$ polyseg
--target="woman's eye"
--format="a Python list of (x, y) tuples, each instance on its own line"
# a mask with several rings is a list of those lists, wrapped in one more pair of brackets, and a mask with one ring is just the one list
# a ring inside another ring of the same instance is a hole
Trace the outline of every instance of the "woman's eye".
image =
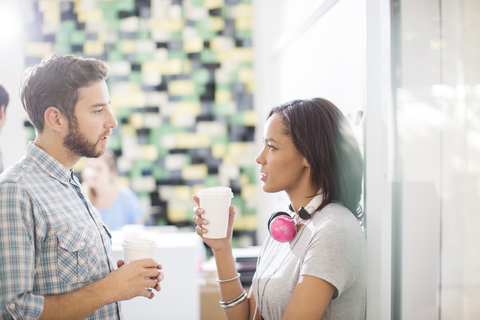
[(272, 146), (273, 145), (267, 144), (269, 149), (269, 150), (273, 150), (276, 148)]

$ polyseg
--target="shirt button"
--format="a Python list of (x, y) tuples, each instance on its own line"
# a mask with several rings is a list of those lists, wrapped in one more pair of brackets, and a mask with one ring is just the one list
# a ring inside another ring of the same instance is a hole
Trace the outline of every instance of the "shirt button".
[(12, 309), (16, 309), (14, 308), (16, 307), (14, 303), (12, 303), (8, 306)]
[(82, 241), (80, 244), (82, 248), (83, 247), (85, 246), (85, 242)]

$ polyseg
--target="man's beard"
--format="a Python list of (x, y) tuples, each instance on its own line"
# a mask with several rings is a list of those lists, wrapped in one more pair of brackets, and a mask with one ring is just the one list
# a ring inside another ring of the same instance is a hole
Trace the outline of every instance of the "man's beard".
[[(76, 120), (72, 117), (69, 121), (69, 131), (68, 135), (64, 138), (63, 145), (69, 150), (76, 155), (82, 157), (93, 158), (97, 158), (105, 153), (106, 149), (96, 150), (97, 146), (100, 141), (100, 137), (96, 142), (90, 142), (78, 129), (78, 124)], [(108, 133), (104, 134), (107, 135)]]

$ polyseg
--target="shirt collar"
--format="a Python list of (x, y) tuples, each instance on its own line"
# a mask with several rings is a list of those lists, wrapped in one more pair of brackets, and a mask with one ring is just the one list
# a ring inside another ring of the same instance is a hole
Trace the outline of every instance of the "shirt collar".
[(39, 147), (32, 141), (30, 141), (27, 146), (26, 156), (30, 158), (34, 162), (44, 171), (52, 177), (64, 184), (68, 184), (71, 180), (71, 179), (76, 180), (72, 170), (70, 170), (64, 165), (57, 160), (48, 153)]

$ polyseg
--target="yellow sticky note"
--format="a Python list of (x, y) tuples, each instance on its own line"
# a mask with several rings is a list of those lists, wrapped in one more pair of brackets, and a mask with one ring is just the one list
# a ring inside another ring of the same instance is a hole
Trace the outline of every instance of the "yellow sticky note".
[(91, 10), (86, 10), (81, 9), (77, 10), (77, 18), (78, 22), (83, 23), (88, 22), (101, 21), (103, 18), (103, 14), (101, 9)]
[(143, 128), (144, 124), (144, 118), (143, 114), (139, 113), (132, 113), (129, 118), (129, 122), (132, 127), (136, 129), (140, 129)]
[(39, 1), (38, 3), (38, 7), (39, 11), (43, 13), (43, 21), (46, 22), (59, 22), (61, 17), (60, 2), (52, 1)]
[(197, 165), (192, 165), (184, 167), (182, 170), (182, 178), (186, 180), (190, 180), (205, 179), (208, 174), (208, 166), (205, 164), (195, 164)]
[(158, 159), (158, 150), (156, 145), (142, 145), (141, 148), (141, 158), (142, 158), (146, 160), (154, 161)]
[(235, 9), (237, 15), (237, 19), (252, 19), (253, 15), (253, 13), (252, 6), (248, 4), (242, 3), (241, 3), (237, 5)]
[(183, 27), (184, 27), (185, 23), (184, 19), (157, 19), (153, 21), (153, 27), (156, 28), (166, 30), (171, 32), (182, 31)]
[(104, 53), (104, 43), (99, 41), (86, 40), (84, 44), (84, 54), (96, 56), (101, 55)]
[(168, 91), (171, 95), (183, 96), (181, 95), (190, 95), (194, 94), (195, 90), (195, 85), (193, 81), (189, 80), (173, 80), (167, 83)]
[(175, 110), (176, 108), (176, 113), (196, 116), (200, 115), (201, 111), (201, 103), (197, 101), (183, 101), (185, 102), (180, 102), (176, 103)]
[(119, 176), (115, 177), (115, 182), (118, 186), (119, 185), (127, 187), (130, 187), (130, 179), (128, 177), (122, 176)]
[(229, 144), (229, 154), (235, 156), (239, 156), (244, 154), (246, 149), (246, 146), (245, 142), (232, 142), (230, 143)]
[(252, 48), (241, 48), (239, 47), (234, 49), (225, 51), (221, 51), (217, 52), (217, 59), (219, 62), (223, 62), (227, 60), (240, 61), (249, 61), (247, 62), (253, 61), (253, 52)]
[(47, 55), (50, 56), (52, 52), (52, 46), (50, 42), (27, 42), (25, 46), (25, 52), (26, 56), (41, 57), (46, 57)]
[(207, 135), (202, 134), (190, 133), (184, 133), (180, 134), (175, 135), (175, 142), (176, 148), (184, 149), (193, 148), (198, 148), (207, 147), (211, 146), (211, 137)]
[(174, 197), (179, 200), (181, 200), (188, 201), (192, 199), (192, 194), (193, 194), (190, 186), (174, 186)]
[(135, 41), (131, 40), (123, 40), (121, 43), (121, 49), (123, 54), (130, 54), (135, 52)]
[(239, 18), (235, 20), (235, 26), (237, 30), (251, 30), (252, 28), (252, 20), (249, 18)]
[(120, 128), (122, 137), (123, 136), (135, 136), (136, 134), (136, 130), (132, 125), (128, 124), (123, 124)]
[(210, 31), (222, 31), (225, 27), (225, 22), (224, 18), (220, 17), (210, 17), (209, 22), (208, 28), (206, 28)]
[(222, 143), (216, 143), (212, 145), (211, 154), (212, 152), (212, 157), (215, 158), (219, 159), (225, 156), (226, 152), (227, 152), (227, 148), (226, 144)]
[(182, 60), (178, 59), (169, 59), (171, 60), (164, 61), (159, 63), (159, 71), (161, 74), (168, 75), (174, 75), (181, 74), (183, 69)]
[(238, 218), (240, 219), (235, 219), (234, 226), (232, 227), (236, 230), (245, 230), (252, 231), (256, 230), (257, 226), (257, 217), (254, 215), (245, 215)]
[(210, 49), (214, 51), (220, 51), (234, 49), (235, 47), (235, 42), (233, 38), (222, 36), (215, 36), (217, 37), (213, 37), (210, 41)]
[(208, 9), (212, 9), (219, 8), (224, 6), (224, 0), (204, 0), (204, 7), (206, 7)]
[(245, 185), (242, 185), (241, 192), (241, 196), (243, 199), (247, 199), (256, 197), (257, 195), (257, 185), (255, 184), (249, 184)]
[(117, 108), (122, 107), (129, 107), (144, 108), (146, 104), (146, 97), (145, 92), (134, 92), (136, 93), (118, 94), (112, 94), (111, 97), (111, 102), (113, 106), (114, 104)]
[(187, 212), (188, 212), (186, 208), (178, 207), (174, 207), (169, 205), (167, 211), (167, 218), (172, 222), (179, 222), (186, 221), (188, 217)]
[(183, 41), (183, 50), (188, 53), (194, 53), (202, 51), (204, 47), (204, 42), (202, 38), (200, 37), (192, 37), (194, 38), (190, 38)]
[(252, 68), (240, 68), (240, 70), (238, 72), (238, 80), (241, 82), (246, 83), (250, 81), (253, 81), (254, 77), (254, 73)]
[(230, 90), (216, 90), (215, 93), (215, 102), (219, 103), (223, 103), (228, 102), (232, 100), (232, 94)]
[(255, 126), (257, 122), (257, 113), (253, 110), (246, 110), (244, 113), (244, 124), (247, 126)]

